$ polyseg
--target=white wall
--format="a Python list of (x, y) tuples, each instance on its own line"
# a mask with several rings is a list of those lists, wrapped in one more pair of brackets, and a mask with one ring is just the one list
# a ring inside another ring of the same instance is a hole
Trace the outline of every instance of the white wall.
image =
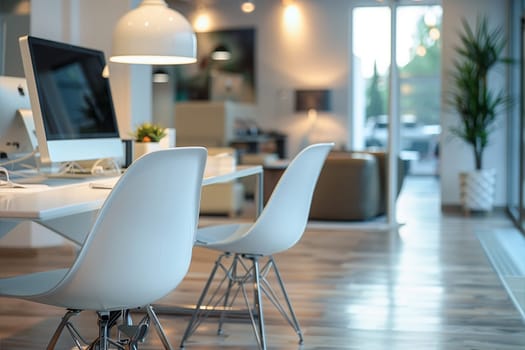
[[(457, 125), (458, 117), (455, 112), (445, 105), (446, 93), (451, 87), (448, 75), (454, 56), (454, 48), (458, 43), (457, 34), (461, 27), (461, 18), (465, 17), (471, 25), (475, 25), (477, 16), (482, 15), (488, 15), (489, 24), (493, 26), (499, 25), (506, 29), (506, 25), (508, 17), (508, 1), (478, 0), (443, 0), (443, 31), (442, 42), (443, 46), (442, 67), (442, 108), (441, 121), (442, 133), (440, 143), (440, 151), (441, 197), (442, 205), (456, 205), (460, 203), (458, 173), (462, 171), (469, 171), (475, 168), (473, 155), (470, 147), (458, 139), (453, 137), (449, 130), (451, 126)], [(506, 206), (506, 119), (506, 115), (501, 115), (497, 128), (484, 155), (484, 168), (497, 168), (497, 176), (495, 206)], [(505, 86), (506, 68), (500, 67), (498, 72), (491, 74), (490, 80), (494, 87), (500, 87)]]
[(0, 13), (0, 74), (4, 75), (20, 77), (24, 76), (21, 60), (21, 58), (18, 41), (18, 37), (27, 34), (30, 23), (30, 18), (29, 14), (7, 14)]

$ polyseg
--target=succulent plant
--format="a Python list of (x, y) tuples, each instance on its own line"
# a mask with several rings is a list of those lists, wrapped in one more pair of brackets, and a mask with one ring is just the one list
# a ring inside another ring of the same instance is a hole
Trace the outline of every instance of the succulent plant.
[(158, 142), (166, 135), (165, 128), (155, 124), (148, 123), (144, 123), (139, 125), (133, 135), (136, 142)]

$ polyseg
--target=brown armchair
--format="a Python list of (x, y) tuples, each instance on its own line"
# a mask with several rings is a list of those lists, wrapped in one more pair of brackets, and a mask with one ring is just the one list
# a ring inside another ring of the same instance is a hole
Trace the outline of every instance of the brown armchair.
[[(317, 220), (367, 220), (386, 213), (387, 191), (387, 158), (385, 152), (351, 152), (333, 151), (328, 157), (319, 178), (313, 197), (310, 214), (310, 219)], [(405, 172), (403, 163), (400, 159), (399, 163), (398, 190), (400, 190)]]

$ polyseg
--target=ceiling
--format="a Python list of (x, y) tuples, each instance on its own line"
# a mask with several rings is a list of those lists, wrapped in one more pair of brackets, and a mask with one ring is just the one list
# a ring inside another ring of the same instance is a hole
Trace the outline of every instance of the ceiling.
[(194, 9), (199, 6), (210, 6), (215, 4), (220, 0), (166, 0), (169, 6), (175, 9), (183, 10), (187, 10)]

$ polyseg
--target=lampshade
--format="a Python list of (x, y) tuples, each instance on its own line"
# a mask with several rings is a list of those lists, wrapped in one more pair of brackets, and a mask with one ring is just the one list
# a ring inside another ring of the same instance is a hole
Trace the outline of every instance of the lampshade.
[(113, 32), (112, 53), (109, 61), (121, 63), (166, 65), (179, 64), (184, 64), (196, 62), (196, 36), (189, 22), (179, 13), (169, 8), (164, 0), (143, 0), (140, 5), (120, 18)]
[(295, 111), (307, 111), (312, 109), (318, 111), (331, 111), (331, 94), (330, 90), (321, 89), (323, 90), (295, 90)]
[(161, 69), (156, 69), (153, 73), (153, 83), (165, 83), (169, 82), (169, 75), (165, 70)]
[(221, 44), (215, 48), (211, 54), (211, 58), (214, 60), (218, 60), (222, 61), (229, 60), (231, 57), (231, 52), (228, 50), (226, 46)]

